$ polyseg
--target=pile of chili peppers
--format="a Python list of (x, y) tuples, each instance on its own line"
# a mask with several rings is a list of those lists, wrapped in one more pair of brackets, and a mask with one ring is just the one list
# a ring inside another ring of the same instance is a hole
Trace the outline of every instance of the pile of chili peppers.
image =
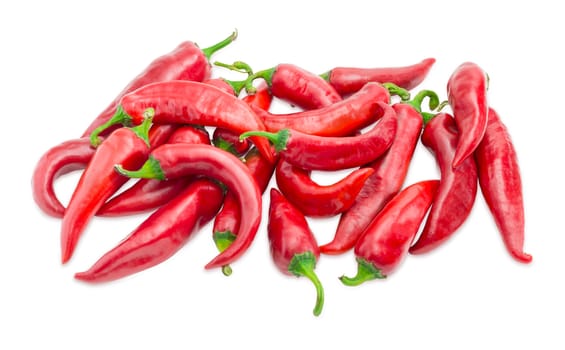
[[(471, 214), (478, 190), (482, 193), (509, 254), (520, 263), (530, 263), (532, 256), (524, 252), (524, 212), (521, 180), (517, 157), (508, 131), (488, 99), (488, 75), (474, 62), (466, 62), (455, 68), (447, 81), (445, 102), (431, 90), (413, 91), (425, 78), (436, 60), (431, 57), (409, 66), (380, 68), (337, 67), (319, 75), (292, 64), (282, 63), (256, 72), (243, 61), (215, 64), (247, 75), (240, 81), (212, 78), (211, 56), (237, 38), (237, 32), (206, 50), (188, 41), (150, 63), (79, 136), (48, 149), (38, 162), (32, 178), (34, 200), (44, 213), (61, 219), (61, 263), (69, 262), (83, 232), (95, 216), (121, 216), (148, 212), (148, 217), (86, 271), (75, 274), (75, 278), (92, 284), (126, 277), (159, 264), (177, 252), (201, 227), (213, 220), (212, 238), (220, 253), (204, 266), (208, 269), (219, 268), (228, 276), (232, 265), (251, 247), (260, 225), (265, 192), (274, 177), (268, 199), (268, 236), (272, 259), (283, 274), (310, 278), (317, 292), (314, 314), (321, 314), (325, 297), (323, 287), (314, 270), (321, 254), (341, 254), (353, 250), (359, 267), (356, 276), (339, 278), (349, 287), (374, 279), (383, 279), (396, 270), (407, 255), (428, 253), (452, 237)], [(419, 141), (435, 156), (440, 178), (405, 184), (409, 165)], [(319, 245), (305, 217), (340, 217), (332, 240)], [(65, 173), (82, 169), (82, 173), (66, 208), (56, 196), (53, 182)], [(331, 185), (319, 185), (311, 178), (311, 170), (330, 171), (350, 169), (342, 179)], [(278, 115), (269, 111), (273, 96), (301, 108), (299, 112)], [(452, 113), (442, 111), (447, 106)]]

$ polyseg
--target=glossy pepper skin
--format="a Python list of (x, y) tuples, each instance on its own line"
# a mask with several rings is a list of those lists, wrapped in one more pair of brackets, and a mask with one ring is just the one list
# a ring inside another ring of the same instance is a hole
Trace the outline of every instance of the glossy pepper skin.
[(274, 144), (275, 148), (282, 159), (305, 170), (337, 170), (361, 166), (373, 161), (386, 152), (392, 143), (397, 129), (397, 122), (394, 110), (387, 103), (377, 102), (378, 109), (375, 113), (380, 119), (371, 130), (361, 135), (348, 137), (327, 137), (306, 134), (295, 130), (284, 129), (276, 134), (258, 131), (247, 132), (242, 134), (243, 138), (253, 135), (263, 136), (267, 138)]
[(54, 183), (57, 178), (67, 173), (85, 168), (95, 153), (95, 149), (91, 147), (89, 138), (81, 138), (72, 140), (66, 141), (50, 149), (42, 155), (35, 167), (32, 178), (32, 191), (34, 200), (38, 207), (46, 214), (53, 217), (62, 218), (66, 209), (57, 196), (54, 189)]
[[(241, 133), (251, 130), (266, 130), (264, 124), (247, 103), (239, 99), (232, 94), (227, 93), (214, 86), (198, 82), (186, 81), (172, 81), (146, 85), (123, 97), (115, 117), (114, 121), (130, 123), (136, 125), (141, 122), (144, 114), (149, 110), (154, 111), (153, 123), (158, 124), (193, 124), (225, 128), (237, 133)], [(269, 160), (273, 159), (271, 148), (267, 140), (260, 138), (253, 138), (252, 140), (261, 153)], [(90, 136), (96, 138), (95, 134)]]
[[(132, 186), (106, 202), (97, 212), (97, 216), (119, 216), (136, 214), (152, 210), (167, 203), (175, 197), (187, 186), (191, 179), (187, 177), (167, 181), (163, 181), (154, 179), (140, 179)], [(176, 129), (169, 138), (167, 143), (211, 144), (208, 133), (205, 129), (193, 126), (181, 126)]]
[(89, 137), (93, 131), (107, 123), (114, 115), (121, 99), (125, 95), (145, 85), (155, 82), (177, 80), (182, 80), (203, 81), (211, 76), (211, 66), (209, 60), (214, 53), (230, 44), (237, 38), (237, 32), (233, 32), (229, 37), (214, 45), (204, 49), (199, 48), (194, 42), (188, 41), (182, 42), (171, 52), (157, 58), (153, 61), (121, 91), (105, 110), (99, 115), (83, 133), (83, 137)]
[(263, 119), (266, 129), (271, 132), (277, 132), (283, 129), (290, 129), (308, 134), (322, 136), (348, 136), (376, 121), (379, 108), (377, 102), (382, 102), (389, 103), (390, 99), (389, 90), (382, 85), (375, 83), (368, 83), (358, 92), (343, 100), (324, 107), (306, 111), (279, 115), (267, 113), (263, 111), (256, 111)]
[(192, 175), (199, 175), (208, 176), (219, 181), (227, 186), (228, 190), (235, 194), (241, 207), (246, 208), (245, 215), (242, 215), (238, 235), (231, 245), (208, 263), (204, 268), (209, 269), (230, 264), (242, 255), (248, 248), (254, 239), (261, 221), (261, 216), (262, 197), (258, 187), (249, 170), (236, 156), (210, 145), (184, 144), (165, 144), (153, 150), (148, 159), (138, 171), (128, 171), (118, 164), (115, 169), (127, 177), (138, 178), (154, 178), (163, 180), (177, 178)]
[(282, 63), (272, 68), (261, 71), (251, 75), (248, 81), (248, 85), (254, 80), (262, 77), (269, 87), (272, 95), (287, 101), (306, 110), (310, 110), (331, 105), (342, 100), (342, 98), (336, 90), (326, 81), (319, 76), (293, 64)]
[(456, 123), (460, 132), (460, 136), (453, 162), (453, 167), (457, 167), (466, 159), (472, 156), (474, 151), (482, 139), (486, 129), (488, 109), (487, 96), (488, 79), (486, 73), (476, 64), (472, 62), (465, 62), (455, 69), (448, 81), (447, 88), (449, 105), (451, 106)]
[(475, 152), (478, 170), (480, 188), (483, 195), (503, 240), (505, 246), (510, 255), (517, 261), (523, 263), (531, 263), (532, 255), (524, 252), (523, 248), (525, 235), (525, 221), (521, 175), (515, 148), (507, 129), (495, 109), (489, 107), (487, 129), (481, 142)]
[(398, 103), (392, 106), (395, 112), (397, 120), (397, 132), (388, 151), (380, 157), (366, 166), (375, 172), (366, 180), (353, 205), (341, 215), (333, 240), (319, 247), (323, 254), (340, 254), (352, 249), (359, 238), (372, 220), (382, 209), (400, 190), (404, 183), (414, 151), (418, 142), (423, 125), (422, 115), (410, 104)]
[(400, 67), (365, 68), (347, 67), (335, 67), (321, 76), (330, 83), (341, 96), (352, 94), (360, 90), (366, 83), (371, 82), (383, 83), (390, 82), (405, 89), (410, 90), (417, 86), (425, 79), (436, 60), (433, 58), (428, 58), (416, 64)]
[(66, 263), (71, 257), (81, 235), (92, 218), (107, 199), (117, 191), (128, 179), (115, 172), (114, 166), (117, 162), (130, 169), (135, 169), (145, 162), (149, 154), (150, 149), (147, 132), (151, 124), (149, 117), (145, 122), (134, 128), (121, 128), (112, 133), (97, 149), (89, 164), (82, 174), (70, 200), (62, 220), (61, 237), (61, 245), (62, 263)]
[(410, 248), (410, 254), (416, 254), (428, 252), (436, 248), (451, 237), (466, 220), (471, 213), (475, 200), (478, 186), (477, 169), (473, 157), (468, 158), (456, 168), (452, 168), (452, 164), (460, 134), (452, 116), (446, 113), (440, 113), (431, 119), (426, 125), (421, 137), (422, 142), (434, 156), (440, 170), (440, 183), (435, 198), (421, 234), (418, 239)]
[(281, 159), (277, 165), (275, 174), (278, 188), (286, 198), (306, 216), (315, 217), (328, 217), (336, 215), (350, 208), (367, 179), (375, 170), (368, 168), (356, 169), (339, 181), (330, 185), (320, 185), (313, 181), (310, 176), (310, 172), (297, 167)]
[(86, 271), (75, 274), (75, 278), (86, 282), (95, 283), (106, 282), (122, 278), (144, 270), (161, 263), (169, 258), (174, 254), (204, 225), (213, 217), (220, 207), (223, 199), (223, 191), (219, 185), (208, 179), (200, 179), (191, 183), (177, 196), (157, 210), (115, 247), (102, 256), (93, 266)]
[[(239, 202), (236, 196), (232, 193), (228, 191), (225, 197), (223, 206), (214, 219), (213, 230), (213, 239), (217, 247), (220, 252), (224, 251), (235, 239), (238, 233), (242, 214)], [(268, 161), (258, 152), (256, 148), (252, 148), (243, 158), (243, 162), (248, 168), (258, 187), (260, 192), (264, 193), (274, 172), (276, 162), (274, 163)], [(226, 276), (231, 274), (231, 267), (227, 266), (223, 266), (222, 271)]]
[(341, 282), (349, 286), (355, 286), (367, 281), (379, 278), (385, 278), (397, 269), (408, 253), (409, 246), (416, 235), (421, 224), (432, 202), (439, 183), (437, 180), (428, 180), (415, 183), (403, 189), (390, 201), (374, 219), (359, 239), (355, 246), (354, 251), (358, 265), (358, 271), (356, 276), (352, 278), (344, 276), (340, 277)]
[(267, 229), (271, 256), (276, 266), (282, 273), (299, 277), (304, 276), (311, 280), (316, 287), (317, 295), (316, 304), (313, 312), (315, 316), (319, 316), (322, 310), (324, 301), (324, 293), (322, 285), (314, 271), (318, 259), (320, 255), (316, 240), (303, 214), (295, 207), (275, 188), (271, 188), (270, 195), (269, 217)]

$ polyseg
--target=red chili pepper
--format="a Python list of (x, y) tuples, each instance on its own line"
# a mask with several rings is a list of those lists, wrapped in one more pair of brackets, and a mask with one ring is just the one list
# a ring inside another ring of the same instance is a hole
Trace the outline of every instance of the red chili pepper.
[(418, 85), (424, 80), (432, 66), (436, 60), (433, 58), (428, 58), (418, 63), (413, 65), (401, 67), (373, 68), (361, 68), (339, 67), (333, 69), (321, 75), (327, 81), (343, 96), (356, 92), (362, 88), (366, 83), (371, 82), (384, 83), (389, 82), (408, 90), (412, 89)]
[(375, 171), (365, 182), (352, 207), (341, 215), (336, 232), (332, 241), (319, 247), (323, 254), (340, 254), (352, 249), (359, 238), (372, 220), (392, 198), (401, 190), (423, 126), (422, 116), (420, 112), (422, 100), (426, 97), (430, 97), (430, 109), (435, 109), (439, 103), (439, 98), (433, 91), (423, 90), (416, 95), (413, 100), (407, 103), (396, 103), (392, 107), (396, 113), (397, 123), (397, 132), (389, 150), (381, 157), (366, 166)]
[[(175, 180), (164, 181), (152, 179), (140, 179), (132, 186), (106, 202), (97, 212), (97, 216), (120, 216), (141, 213), (158, 207), (165, 204), (174, 198), (188, 185), (190, 178), (180, 178)], [(183, 126), (176, 129), (172, 135), (168, 138), (168, 143), (210, 144), (208, 132), (203, 128), (192, 126)]]
[(128, 179), (114, 172), (114, 164), (121, 163), (127, 168), (135, 168), (141, 165), (146, 160), (150, 150), (147, 133), (151, 123), (148, 117), (145, 122), (134, 128), (122, 128), (114, 132), (99, 146), (81, 177), (72, 195), (62, 221), (61, 239), (62, 263), (66, 263), (71, 257), (80, 237), (90, 220), (109, 197), (115, 193)]
[(524, 252), (523, 248), (525, 235), (524, 231), (525, 223), (522, 187), (520, 171), (516, 151), (509, 133), (498, 114), (493, 108), (489, 108), (488, 115), (488, 124), (484, 137), (475, 152), (475, 156), (477, 163), (480, 187), (483, 195), (500, 233), (506, 248), (513, 258), (522, 263), (530, 263), (533, 256)]
[(476, 163), (473, 158), (468, 158), (456, 168), (452, 168), (452, 164), (460, 134), (452, 116), (446, 113), (440, 113), (427, 123), (421, 137), (421, 141), (434, 155), (438, 164), (441, 174), (439, 187), (423, 230), (417, 241), (410, 248), (410, 253), (415, 254), (424, 253), (432, 250), (440, 245), (455, 233), (458, 228), (462, 225), (470, 214), (475, 200), (478, 184)]
[(174, 254), (204, 225), (215, 215), (221, 205), (223, 197), (223, 191), (219, 185), (207, 179), (200, 179), (193, 182), (181, 193), (169, 202), (157, 210), (115, 247), (105, 254), (87, 271), (75, 274), (75, 278), (92, 283), (106, 282), (125, 277), (152, 267), (166, 260)]
[[(39, 160), (34, 171), (32, 178), (32, 187), (34, 200), (42, 211), (51, 216), (62, 218), (66, 209), (64, 205), (59, 200), (54, 190), (54, 182), (63, 175), (71, 171), (83, 169), (87, 166), (95, 152), (95, 149), (91, 147), (89, 138), (81, 138), (64, 142), (48, 150)], [(157, 146), (165, 142), (169, 135), (173, 132), (175, 127), (167, 125), (159, 125), (151, 128), (149, 132), (149, 142), (152, 146)]]
[[(232, 192), (228, 191), (225, 197), (223, 206), (216, 216), (214, 221), (213, 230), (213, 239), (219, 251), (222, 252), (234, 241), (239, 229), (241, 217), (241, 209), (237, 198)], [(245, 156), (243, 161), (249, 170), (262, 194), (265, 190), (269, 183), (275, 168), (275, 164), (266, 160), (261, 155), (256, 148), (252, 148)], [(232, 271), (230, 265), (226, 265), (221, 268), (224, 275), (229, 276)]]
[[(203, 83), (187, 81), (168, 81), (170, 82), (153, 83), (140, 88), (122, 98), (113, 122), (131, 124), (139, 124), (147, 110), (154, 110), (153, 122), (157, 124), (193, 124), (226, 128), (235, 132), (240, 133), (251, 130), (266, 130), (262, 120), (256, 115), (248, 104), (234, 96), (222, 91), (216, 87)], [(274, 160), (270, 145), (266, 139), (258, 137), (251, 139), (262, 154), (269, 160)], [(96, 134), (92, 133), (93, 142), (96, 142)]]
[(320, 185), (313, 181), (310, 176), (310, 172), (295, 166), (283, 160), (278, 162), (276, 169), (276, 180), (278, 188), (288, 200), (306, 216), (315, 217), (327, 217), (336, 215), (350, 208), (367, 179), (375, 170), (368, 168), (363, 168), (352, 171), (346, 177), (335, 183), (330, 185)]
[(229, 37), (214, 45), (204, 49), (199, 48), (195, 43), (188, 41), (183, 42), (173, 51), (157, 58), (150, 65), (125, 87), (103, 112), (96, 118), (83, 134), (83, 137), (89, 137), (94, 131), (96, 135), (102, 135), (102, 130), (106, 129), (109, 122), (114, 115), (122, 97), (131, 92), (145, 85), (155, 82), (177, 80), (183, 80), (202, 81), (209, 78), (211, 74), (211, 66), (209, 60), (212, 55), (219, 50), (227, 46), (237, 38), (237, 31), (234, 31)]
[(488, 78), (485, 72), (477, 65), (471, 62), (465, 62), (458, 67), (451, 75), (447, 84), (448, 100), (453, 111), (453, 115), (460, 133), (457, 149), (453, 161), (453, 167), (458, 167), (466, 159), (472, 155), (482, 138), (486, 129), (488, 108), (487, 97)]
[(384, 207), (367, 228), (356, 244), (354, 250), (358, 264), (358, 271), (356, 276), (352, 278), (344, 276), (340, 277), (341, 282), (349, 286), (355, 286), (370, 280), (386, 278), (391, 273), (395, 271), (408, 253), (409, 246), (416, 235), (421, 224), (432, 202), (439, 183), (437, 180), (428, 180), (415, 183), (402, 190), (389, 202)]
[(115, 169), (127, 177), (140, 178), (172, 179), (190, 175), (203, 175), (211, 177), (225, 184), (234, 194), (238, 199), (240, 206), (246, 208), (245, 215), (242, 216), (238, 234), (232, 245), (217, 256), (204, 267), (208, 269), (223, 266), (233, 262), (245, 252), (252, 242), (255, 236), (261, 220), (261, 208), (262, 202), (261, 193), (256, 183), (248, 169), (238, 158), (227, 152), (210, 145), (182, 144), (165, 144), (153, 150), (148, 159), (138, 171), (129, 171), (118, 165)]
[(96, 150), (91, 147), (89, 138), (82, 138), (64, 142), (48, 150), (39, 160), (35, 168), (32, 179), (32, 186), (33, 198), (40, 209), (45, 213), (50, 216), (62, 218), (65, 212), (65, 207), (57, 197), (54, 188), (54, 183), (56, 179), (65, 174), (73, 171), (85, 168), (90, 161)]
[(278, 64), (277, 66), (257, 72), (251, 75), (247, 81), (247, 91), (252, 94), (256, 91), (251, 85), (254, 80), (261, 77), (268, 85), (272, 95), (279, 98), (287, 101), (304, 109), (309, 110), (315, 109), (332, 105), (333, 103), (341, 101), (342, 97), (338, 93), (331, 85), (319, 76), (302, 68), (292, 64)]
[(385, 86), (375, 83), (368, 83), (360, 91), (346, 99), (323, 108), (300, 112), (280, 115), (272, 114), (262, 111), (254, 110), (261, 116), (268, 131), (275, 132), (285, 129), (290, 129), (313, 135), (324, 136), (348, 136), (372, 123), (377, 119), (378, 111), (378, 102), (390, 102), (390, 93)]
[(315, 238), (309, 227), (304, 215), (295, 207), (276, 189), (272, 188), (270, 194), (270, 201), (268, 227), (267, 226), (271, 255), (277, 267), (282, 273), (299, 277), (304, 276), (311, 280), (316, 288), (317, 296), (316, 303), (313, 312), (315, 316), (319, 316), (322, 310), (324, 302), (324, 291), (322, 285), (314, 271), (320, 254)]
[(281, 158), (298, 167), (308, 170), (336, 170), (361, 166), (373, 161), (383, 154), (390, 146), (396, 133), (397, 125), (395, 113), (391, 106), (383, 102), (377, 102), (377, 107), (381, 111), (375, 111), (376, 116), (383, 115), (373, 128), (366, 133), (357, 136), (347, 137), (333, 137), (310, 135), (294, 130), (284, 129), (276, 133), (272, 133), (261, 131), (251, 131), (243, 133), (240, 137), (254, 136), (262, 136), (268, 138), (274, 145)]

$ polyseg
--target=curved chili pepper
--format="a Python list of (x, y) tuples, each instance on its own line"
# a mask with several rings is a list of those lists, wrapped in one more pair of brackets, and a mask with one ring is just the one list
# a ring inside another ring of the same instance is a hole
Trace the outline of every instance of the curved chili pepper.
[(122, 128), (115, 131), (99, 146), (85, 170), (82, 174), (71, 198), (62, 220), (61, 239), (62, 263), (66, 263), (70, 259), (80, 237), (90, 220), (109, 197), (115, 193), (128, 179), (114, 172), (114, 164), (121, 163), (128, 168), (135, 168), (143, 164), (150, 152), (147, 133), (151, 123), (149, 116), (145, 122), (134, 128)]
[(322, 310), (324, 302), (324, 291), (321, 283), (314, 271), (320, 254), (315, 237), (309, 227), (304, 215), (295, 207), (275, 188), (271, 188), (268, 226), (267, 226), (271, 255), (276, 266), (282, 273), (299, 277), (304, 276), (311, 280), (316, 288), (317, 296), (316, 303), (313, 312), (315, 316), (319, 316)]
[(428, 90), (422, 90), (410, 103), (396, 103), (392, 107), (396, 113), (397, 125), (397, 131), (389, 150), (381, 157), (366, 166), (375, 170), (374, 172), (365, 182), (352, 207), (341, 215), (333, 240), (319, 247), (323, 254), (340, 254), (352, 249), (359, 238), (372, 220), (386, 204), (393, 197), (401, 190), (423, 126), (422, 116), (419, 111), (421, 103), (424, 97), (430, 97), (430, 109), (435, 109), (439, 103), (439, 99), (436, 94)]
[(262, 202), (261, 193), (255, 181), (246, 166), (236, 157), (230, 153), (209, 145), (185, 144), (165, 144), (153, 150), (148, 159), (138, 171), (127, 171), (121, 165), (116, 165), (116, 170), (127, 177), (138, 178), (172, 179), (190, 175), (205, 175), (213, 178), (225, 184), (234, 194), (238, 199), (240, 206), (246, 208), (245, 215), (242, 216), (238, 234), (233, 243), (205, 266), (206, 269), (224, 266), (233, 262), (243, 254), (253, 241), (260, 223), (262, 212), (261, 208)]
[(336, 90), (326, 81), (319, 76), (293, 64), (278, 64), (277, 66), (257, 72), (251, 75), (247, 81), (247, 91), (252, 95), (255, 91), (251, 84), (256, 78), (261, 78), (266, 82), (270, 89), (272, 95), (281, 99), (285, 100), (306, 110), (310, 110), (331, 105), (342, 100), (342, 98)]
[(440, 245), (455, 233), (458, 228), (462, 225), (470, 214), (474, 204), (478, 185), (477, 170), (474, 158), (468, 158), (456, 168), (451, 167), (460, 134), (452, 116), (446, 113), (440, 113), (427, 123), (421, 137), (422, 143), (434, 154), (441, 173), (439, 187), (423, 230), (417, 241), (410, 248), (410, 254), (416, 254), (428, 252)]
[(352, 278), (344, 276), (340, 277), (341, 282), (348, 286), (356, 286), (369, 280), (386, 278), (390, 274), (396, 270), (408, 253), (409, 246), (416, 235), (421, 224), (432, 202), (439, 183), (439, 180), (428, 180), (415, 183), (405, 188), (392, 198), (366, 229), (355, 245), (354, 251), (358, 265), (357, 275)]
[[(32, 190), (34, 199), (36, 203), (43, 212), (50, 216), (62, 218), (66, 209), (57, 196), (54, 190), (54, 182), (61, 176), (71, 171), (83, 169), (87, 166), (95, 152), (88, 138), (82, 138), (64, 142), (48, 150), (39, 160), (33, 173), (32, 180)], [(174, 130), (176, 126), (168, 125), (158, 125), (153, 127), (149, 131), (149, 142), (152, 147), (164, 143), (169, 136)]]
[(370, 168), (363, 168), (352, 171), (346, 177), (335, 183), (330, 185), (320, 185), (313, 181), (310, 176), (310, 172), (295, 166), (281, 159), (277, 165), (275, 174), (278, 188), (288, 200), (306, 216), (315, 217), (327, 217), (336, 215), (350, 208), (354, 203), (366, 180), (375, 171)]
[[(216, 216), (213, 225), (213, 239), (219, 251), (222, 252), (234, 241), (239, 229), (241, 217), (241, 209), (237, 198), (232, 192), (228, 191), (225, 197), (223, 206)], [(245, 156), (243, 161), (249, 170), (255, 181), (261, 193), (263, 193), (267, 187), (273, 174), (275, 168), (275, 164), (266, 160), (257, 150), (256, 148), (252, 148)], [(226, 265), (221, 268), (224, 275), (229, 276), (232, 271), (230, 265)]]
[(79, 138), (81, 139), (70, 140), (53, 147), (43, 154), (36, 166), (32, 178), (32, 191), (35, 202), (42, 211), (50, 216), (62, 218), (65, 212), (65, 207), (57, 197), (54, 188), (54, 183), (57, 178), (72, 171), (84, 169), (90, 161), (96, 150), (91, 147), (89, 138)]
[(327, 72), (320, 75), (333, 86), (340, 95), (346, 95), (354, 93), (360, 90), (366, 83), (371, 82), (384, 83), (389, 82), (408, 90), (412, 89), (418, 85), (424, 80), (432, 66), (436, 60), (433, 58), (428, 58), (416, 64), (402, 67), (366, 68), (336, 67)]
[[(265, 130), (264, 124), (247, 103), (211, 85), (198, 82), (186, 81), (171, 81), (158, 83), (148, 84), (123, 97), (113, 122), (138, 125), (148, 109), (154, 111), (153, 123), (158, 124), (193, 124), (226, 128), (235, 132), (240, 133), (251, 130)], [(252, 140), (261, 153), (269, 160), (273, 160), (273, 155), (268, 140), (256, 136)], [(94, 132), (91, 136), (96, 140), (96, 136)]]
[(472, 155), (482, 138), (486, 129), (488, 108), (487, 97), (488, 78), (486, 74), (477, 64), (470, 62), (465, 62), (455, 69), (450, 77), (447, 85), (448, 101), (452, 109), (457, 126), (460, 132), (460, 136), (453, 162), (453, 167), (458, 167), (466, 159)]
[(272, 133), (261, 131), (251, 131), (243, 133), (240, 137), (244, 138), (253, 135), (266, 137), (275, 145), (275, 149), (283, 159), (294, 165), (306, 170), (336, 170), (361, 166), (373, 161), (383, 154), (390, 146), (396, 133), (397, 125), (395, 113), (391, 106), (383, 102), (377, 102), (377, 106), (381, 113), (374, 113), (382, 116), (376, 125), (368, 132), (357, 136), (347, 137), (333, 137), (310, 135), (294, 130), (284, 129), (276, 133)]
[[(150, 179), (140, 179), (132, 186), (106, 202), (97, 212), (97, 216), (119, 216), (135, 214), (154, 209), (168, 202), (175, 197), (188, 185), (190, 178), (187, 177), (165, 181)], [(176, 129), (173, 134), (169, 137), (168, 143), (210, 144), (208, 132), (202, 128), (191, 126), (183, 126)]]
[(525, 235), (524, 231), (525, 223), (521, 176), (516, 151), (509, 133), (498, 114), (493, 108), (489, 108), (487, 129), (481, 142), (474, 153), (477, 163), (480, 188), (483, 195), (500, 233), (507, 250), (515, 260), (524, 263), (531, 262), (532, 256), (524, 252), (523, 248)]
[(125, 277), (152, 267), (163, 262), (174, 254), (204, 225), (213, 217), (220, 207), (223, 197), (223, 191), (219, 185), (208, 179), (199, 179), (187, 186), (185, 190), (169, 202), (157, 210), (115, 247), (105, 254), (91, 267), (87, 271), (76, 273), (74, 278), (91, 283), (107, 282)]
[(93, 132), (97, 135), (103, 135), (103, 130), (116, 123), (109, 122), (115, 114), (120, 101), (123, 96), (145, 85), (155, 82), (177, 80), (183, 80), (202, 81), (209, 78), (211, 74), (211, 66), (209, 60), (212, 55), (219, 50), (227, 46), (237, 38), (237, 31), (234, 31), (230, 36), (214, 45), (204, 49), (199, 48), (195, 43), (188, 41), (182, 42), (175, 50), (156, 59), (142, 72), (127, 85), (110, 104), (91, 124), (83, 134), (83, 137), (89, 137)]
[(264, 111), (255, 110), (263, 120), (267, 130), (271, 132), (276, 132), (285, 129), (291, 129), (308, 134), (322, 136), (348, 136), (374, 122), (378, 113), (378, 102), (390, 102), (390, 95), (388, 89), (383, 85), (375, 83), (367, 83), (360, 91), (346, 99), (340, 101), (326, 107), (301, 112), (277, 115), (268, 113)]

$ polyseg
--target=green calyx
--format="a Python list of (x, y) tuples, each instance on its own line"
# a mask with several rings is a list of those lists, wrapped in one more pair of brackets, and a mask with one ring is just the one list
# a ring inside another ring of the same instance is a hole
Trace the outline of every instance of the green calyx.
[(357, 286), (367, 281), (378, 279), (382, 279), (386, 278), (386, 275), (382, 274), (381, 270), (375, 267), (373, 264), (362, 258), (357, 258), (358, 267), (357, 276), (350, 278), (351, 277), (342, 276), (339, 278), (342, 283), (347, 286)]
[(107, 129), (115, 125), (120, 124), (127, 126), (131, 126), (132, 118), (125, 111), (121, 105), (118, 105), (117, 109), (112, 118), (92, 131), (90, 135), (90, 142), (93, 147), (97, 147), (101, 142), (99, 135)]
[(205, 57), (209, 60), (213, 54), (232, 43), (237, 38), (238, 34), (237, 29), (235, 29), (232, 33), (231, 35), (219, 42), (207, 48), (203, 49), (202, 50), (202, 51)]
[(289, 272), (298, 277), (304, 276), (308, 278), (314, 285), (316, 289), (317, 294), (316, 303), (312, 313), (316, 316), (320, 316), (322, 310), (324, 302), (324, 292), (323, 287), (320, 281), (314, 271), (316, 266), (316, 257), (312, 252), (308, 251), (300, 254), (295, 254), (291, 260), (288, 269)]
[(250, 131), (242, 133), (239, 138), (242, 140), (248, 137), (255, 136), (259, 136), (267, 138), (274, 146), (276, 152), (279, 152), (285, 150), (290, 136), (290, 132), (289, 129), (282, 129), (276, 133), (269, 132), (265, 131)]
[(148, 160), (144, 163), (140, 169), (132, 171), (124, 169), (120, 164), (116, 164), (114, 167), (116, 171), (122, 175), (126, 176), (130, 178), (139, 178), (152, 179), (165, 180), (166, 177), (160, 165), (159, 161), (152, 156), (149, 156)]
[(256, 92), (256, 88), (253, 85), (254, 80), (261, 78), (265, 81), (269, 88), (272, 86), (272, 79), (274, 74), (276, 70), (276, 66), (272, 68), (266, 69), (255, 73), (249, 76), (247, 80), (246, 81), (245, 88), (247, 92), (247, 93), (252, 94)]
[(321, 78), (328, 82), (330, 81), (330, 77), (331, 71), (326, 71), (328, 72), (325, 72), (319, 75)]
[(154, 108), (150, 108), (145, 111), (144, 115), (145, 117), (142, 123), (134, 127), (129, 128), (137, 135), (137, 136), (145, 142), (149, 149), (150, 146), (149, 137), (149, 131), (152, 125), (152, 121), (154, 116)]
[[(236, 237), (231, 231), (215, 231), (213, 234), (213, 239), (216, 246), (219, 252), (222, 252), (228, 248), (232, 244)], [(221, 267), (222, 273), (226, 276), (230, 276), (232, 273), (232, 267), (228, 264)]]

